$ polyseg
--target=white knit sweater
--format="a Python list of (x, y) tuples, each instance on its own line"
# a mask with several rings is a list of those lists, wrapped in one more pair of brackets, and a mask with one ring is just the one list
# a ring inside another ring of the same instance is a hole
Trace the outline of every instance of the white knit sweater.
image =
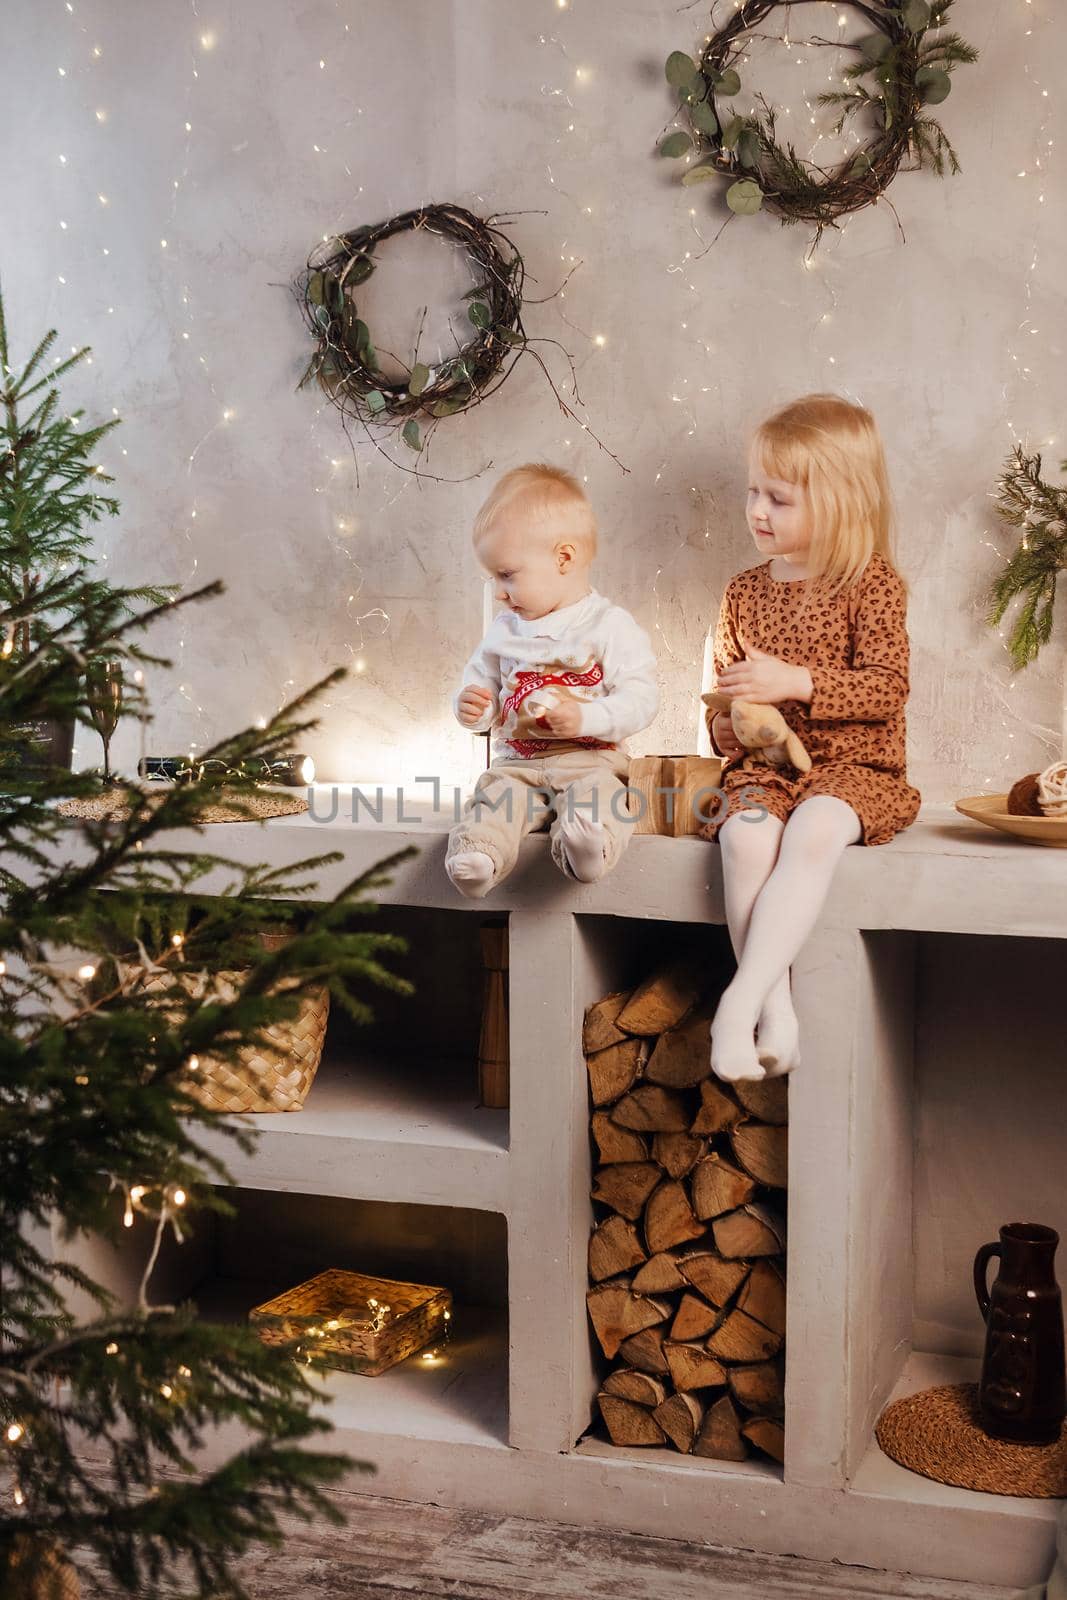
[[(493, 695), (493, 702), (471, 732), (493, 731), (494, 759), (548, 759), (567, 750), (619, 746), (627, 737), (647, 727), (657, 712), (659, 695), (649, 637), (628, 612), (592, 590), (579, 601), (536, 619), (524, 620), (508, 609), (499, 613), (465, 667), (460, 687), (483, 687)], [(567, 699), (581, 703), (580, 735), (566, 739), (555, 738), (544, 724), (544, 713)]]

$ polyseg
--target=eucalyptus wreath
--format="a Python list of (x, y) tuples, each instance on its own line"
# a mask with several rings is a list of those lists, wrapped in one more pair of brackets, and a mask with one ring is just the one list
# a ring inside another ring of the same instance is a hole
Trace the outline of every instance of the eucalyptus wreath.
[[(519, 251), (493, 223), (453, 204), (430, 204), (331, 238), (315, 249), (292, 286), (317, 347), (297, 388), (316, 380), (345, 422), (357, 421), (377, 443), (380, 432), (396, 432), (412, 452), (421, 452), (438, 420), (478, 405), (507, 379), (518, 358), (528, 352), (544, 373), (560, 409), (625, 471), (629, 471), (564, 399), (534, 343), (558, 346), (569, 366), (572, 396), (582, 405), (573, 359), (554, 339), (529, 337), (523, 325), (525, 266)], [(407, 375), (391, 379), (381, 369), (371, 329), (359, 310), (359, 291), (376, 269), (374, 250), (383, 239), (420, 229), (435, 234), (462, 250), (474, 271), (475, 283), (465, 295), (468, 327), (453, 330), (456, 352), (433, 364), (420, 359), (419, 344), (426, 314), (424, 309), (410, 359), (388, 352)]]
[(989, 592), (989, 625), (998, 626), (1013, 601), (1022, 602), (1008, 643), (1014, 666), (1020, 670), (1036, 658), (1042, 646), (1051, 640), (1058, 577), (1067, 571), (1067, 489), (1051, 485), (1042, 478), (1040, 453), (1029, 457), (1019, 445), (1005, 465), (997, 486), (996, 505), (1001, 517), (1022, 531), (1019, 545)]
[(856, 49), (857, 59), (844, 69), (846, 89), (819, 94), (819, 103), (838, 108), (837, 133), (852, 119), (870, 118), (869, 138), (863, 148), (827, 170), (800, 156), (793, 144), (777, 142), (775, 110), (762, 95), (755, 96), (763, 115), (732, 115), (720, 104), (738, 95), (742, 82), (736, 66), (755, 27), (790, 0), (747, 0), (708, 38), (698, 62), (686, 52), (674, 51), (666, 61), (666, 79), (677, 94), (692, 131), (673, 131), (659, 143), (662, 156), (692, 158), (681, 180), (687, 186), (729, 177), (726, 202), (732, 212), (746, 216), (766, 207), (785, 223), (814, 222), (818, 235), (840, 217), (878, 201), (899, 170), (931, 169), (940, 176), (961, 170), (954, 148), (928, 108), (947, 99), (955, 66), (976, 61), (978, 52), (955, 32), (942, 32), (954, 0), (834, 0), (835, 11), (845, 3), (862, 13), (874, 30), (845, 47), (840, 39), (812, 39), (812, 44)]
[[(521, 256), (508, 239), (488, 221), (452, 204), (433, 204), (411, 210), (383, 222), (337, 235), (313, 253), (294, 287), (317, 347), (298, 387), (316, 379), (341, 414), (365, 423), (397, 427), (405, 444), (417, 452), (424, 446), (418, 418), (440, 419), (476, 405), (505, 379), (516, 359), (528, 346), (522, 319), (524, 267)], [(467, 302), (467, 328), (455, 329), (456, 353), (433, 365), (421, 360), (418, 347), (425, 310), (410, 360), (396, 356), (407, 377), (389, 378), (381, 371), (371, 330), (359, 311), (359, 290), (376, 270), (375, 249), (380, 242), (403, 232), (433, 232), (462, 249), (473, 268), (476, 282), (464, 297)]]

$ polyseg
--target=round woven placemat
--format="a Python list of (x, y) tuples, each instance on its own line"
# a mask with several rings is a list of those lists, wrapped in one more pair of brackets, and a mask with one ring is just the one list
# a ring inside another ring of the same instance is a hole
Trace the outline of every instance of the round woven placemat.
[[(308, 810), (308, 800), (303, 796), (280, 790), (265, 789), (242, 795), (229, 804), (224, 801), (208, 803), (196, 811), (196, 822), (206, 823), (251, 821), (301, 813)], [(60, 814), (76, 819), (96, 821), (125, 820), (132, 810), (130, 791), (113, 789), (91, 797), (62, 801), (57, 808)], [(165, 797), (164, 792), (144, 793), (143, 802), (148, 808), (159, 805)]]
[(906, 1468), (938, 1482), (987, 1493), (1022, 1497), (1053, 1498), (1067, 1496), (1067, 1428), (1061, 1430), (1059, 1441), (1044, 1446), (1020, 1444), (991, 1438), (980, 1428), (977, 1418), (977, 1384), (959, 1384), (934, 1387), (895, 1401), (884, 1410), (875, 1428), (877, 1440), (884, 1453)]

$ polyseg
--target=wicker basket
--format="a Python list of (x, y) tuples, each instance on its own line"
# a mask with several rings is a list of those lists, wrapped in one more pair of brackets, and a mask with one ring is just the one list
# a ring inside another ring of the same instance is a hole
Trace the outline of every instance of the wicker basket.
[(446, 1289), (372, 1277), (340, 1269), (330, 1269), (250, 1311), (249, 1318), (263, 1344), (275, 1346), (301, 1340), (299, 1353), (313, 1353), (323, 1366), (374, 1377), (448, 1334), (452, 1305), (451, 1293)]
[[(319, 1066), (329, 1013), (329, 989), (324, 985), (309, 990), (301, 997), (297, 1016), (271, 1025), (262, 1030), (272, 1047), (245, 1047), (231, 1060), (202, 1056), (196, 1069), (182, 1078), (181, 1089), (209, 1110), (229, 1114), (301, 1111)], [(213, 975), (213, 991), (224, 1002), (234, 999), (245, 978), (244, 971), (221, 971)], [(143, 993), (164, 992), (176, 980), (192, 994), (196, 980), (192, 974), (170, 974), (145, 981)], [(288, 939), (288, 934), (259, 934), (259, 942), (267, 949), (276, 949)], [(296, 982), (279, 984), (271, 993), (283, 993)]]
[(0, 1593), (4, 1600), (81, 1600), (82, 1591), (76, 1571), (55, 1546), (40, 1539), (32, 1540), (21, 1534), (15, 1539), (6, 1567), (0, 1557)]

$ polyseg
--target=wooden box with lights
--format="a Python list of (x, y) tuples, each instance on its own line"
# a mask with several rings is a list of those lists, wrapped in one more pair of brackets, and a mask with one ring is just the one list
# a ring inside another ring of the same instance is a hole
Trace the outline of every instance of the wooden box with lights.
[(375, 1377), (421, 1350), (449, 1336), (453, 1298), (447, 1289), (374, 1277), (339, 1269), (330, 1269), (254, 1308), (248, 1315), (262, 1342), (268, 1345), (296, 1344), (295, 1355), (330, 1368)]
[(696, 835), (704, 824), (717, 816), (717, 799), (723, 763), (721, 758), (684, 754), (640, 757), (631, 760), (628, 780), (631, 810), (636, 815), (633, 833), (677, 837)]

